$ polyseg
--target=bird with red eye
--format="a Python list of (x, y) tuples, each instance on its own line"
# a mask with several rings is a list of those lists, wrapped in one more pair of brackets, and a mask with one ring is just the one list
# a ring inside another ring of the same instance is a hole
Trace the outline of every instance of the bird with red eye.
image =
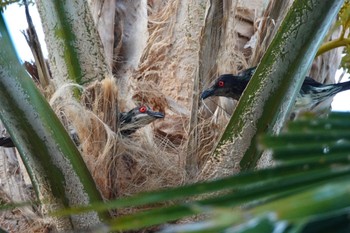
[[(134, 108), (128, 112), (121, 112), (119, 115), (119, 129), (120, 133), (124, 136), (128, 136), (133, 133), (137, 130), (158, 119), (164, 118), (165, 115), (162, 113), (153, 111), (148, 107), (144, 105), (142, 106)], [(15, 145), (11, 138), (12, 137), (0, 137), (0, 146), (3, 147), (9, 147), (7, 148), (15, 147)], [(74, 141), (76, 145), (79, 145), (79, 139), (77, 133), (71, 133), (70, 136)]]
[(140, 128), (141, 128), (151, 123), (157, 119), (160, 119), (165, 117), (164, 113), (153, 111), (147, 106), (143, 105), (142, 106), (136, 107), (128, 112), (120, 114), (119, 119), (120, 124), (119, 125), (120, 133), (124, 136), (128, 136), (133, 133)]
[(238, 100), (242, 94), (249, 81), (249, 78), (242, 74), (238, 75), (226, 74), (224, 74), (219, 76), (219, 77), (213, 85), (204, 91), (202, 93), (200, 98), (205, 99), (211, 96), (221, 96), (230, 97), (234, 99)]
[(139, 108), (139, 112), (142, 113), (146, 113), (147, 109), (147, 107), (146, 106), (142, 106)]
[(224, 81), (220, 80), (219, 82), (218, 80), (218, 86), (220, 87), (224, 87), (225, 84)]
[[(299, 115), (304, 112), (312, 111), (313, 109), (318, 110), (315, 112), (323, 112), (329, 109), (329, 105), (327, 102), (333, 98), (337, 93), (345, 91), (350, 90), (350, 81), (340, 83), (332, 84), (326, 84), (320, 83), (316, 81), (310, 77), (305, 77), (302, 85), (296, 97), (295, 104), (293, 109), (293, 113), (291, 119)], [(232, 98), (238, 101), (249, 81), (253, 75), (257, 67), (253, 67), (243, 71), (236, 75), (231, 74), (227, 74), (221, 75), (213, 85), (207, 89), (202, 92), (201, 97), (203, 100), (211, 96), (219, 96)]]

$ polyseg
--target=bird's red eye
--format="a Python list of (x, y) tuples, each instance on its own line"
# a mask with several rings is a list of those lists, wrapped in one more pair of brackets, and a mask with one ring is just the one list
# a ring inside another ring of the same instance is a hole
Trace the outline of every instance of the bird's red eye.
[(219, 81), (218, 84), (219, 87), (224, 87), (224, 81)]
[(148, 109), (144, 106), (141, 106), (139, 109), (139, 110), (141, 113), (145, 113), (147, 110)]

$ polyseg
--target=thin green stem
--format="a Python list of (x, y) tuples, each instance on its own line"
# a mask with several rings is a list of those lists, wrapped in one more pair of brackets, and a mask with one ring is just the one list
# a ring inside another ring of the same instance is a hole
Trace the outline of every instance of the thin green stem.
[(336, 48), (345, 46), (350, 45), (350, 40), (349, 38), (345, 38), (341, 37), (340, 38), (324, 43), (319, 49), (316, 55), (317, 56), (322, 55), (324, 53)]

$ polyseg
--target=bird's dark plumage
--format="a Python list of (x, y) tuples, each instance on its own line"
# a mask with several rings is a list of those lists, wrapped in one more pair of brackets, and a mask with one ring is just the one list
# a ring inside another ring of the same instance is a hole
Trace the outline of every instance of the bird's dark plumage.
[(240, 100), (239, 99), (246, 87), (250, 79), (253, 75), (256, 69), (256, 67), (252, 67), (245, 70), (241, 72), (237, 75), (230, 74), (226, 74), (220, 75), (218, 79), (215, 82), (213, 86), (202, 92), (201, 97), (202, 99), (206, 99), (207, 97), (214, 96), (219, 96), (230, 97), (236, 100)]
[[(323, 84), (316, 81), (309, 77), (306, 77), (304, 81), (297, 97), (294, 110), (298, 113), (299, 112), (311, 110), (322, 102), (328, 99), (334, 97), (338, 93), (350, 89), (350, 81), (342, 83), (332, 84)], [(218, 96), (229, 97), (238, 100), (242, 94), (254, 72), (257, 67), (252, 67), (242, 72), (237, 75), (229, 74), (220, 75), (219, 77), (212, 86), (202, 92), (201, 97), (203, 100), (211, 96)]]
[[(164, 114), (160, 112), (156, 112), (151, 110), (149, 107), (145, 106), (141, 106), (133, 109), (128, 112), (121, 112), (119, 115), (119, 119), (120, 125), (119, 123), (120, 133), (124, 136), (128, 136), (135, 132), (140, 128), (141, 128), (152, 122), (157, 119), (164, 118)], [(15, 147), (14, 143), (10, 137), (0, 137), (0, 146), (3, 147)], [(75, 143), (78, 144), (77, 135), (75, 132), (74, 134), (70, 134)]]
[(203, 99), (205, 99), (211, 96), (221, 96), (233, 98), (233, 99), (238, 100), (242, 94), (247, 85), (249, 81), (249, 79), (244, 76), (234, 76), (230, 74), (224, 74), (219, 77), (211, 87), (202, 92), (201, 97)]
[(8, 148), (15, 147), (15, 146), (11, 138), (9, 137), (0, 137), (0, 146)]

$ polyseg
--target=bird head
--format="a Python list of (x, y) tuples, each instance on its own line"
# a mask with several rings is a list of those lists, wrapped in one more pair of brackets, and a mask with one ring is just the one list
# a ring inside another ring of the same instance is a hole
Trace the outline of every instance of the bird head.
[(125, 136), (129, 135), (133, 133), (138, 129), (143, 127), (157, 119), (164, 118), (164, 114), (160, 112), (156, 112), (151, 110), (149, 107), (145, 106), (140, 106), (134, 108), (128, 112), (120, 113), (119, 119), (120, 125), (120, 130), (121, 134)]
[(237, 75), (237, 76), (230, 74), (224, 74), (219, 76), (219, 77), (212, 86), (202, 92), (201, 97), (203, 99), (205, 99), (211, 96), (217, 96), (230, 97), (234, 99), (238, 100), (243, 92), (248, 83), (250, 79), (250, 76), (244, 75)]
[(226, 74), (220, 75), (213, 85), (207, 89), (202, 92), (201, 97), (203, 99), (205, 99), (211, 96), (220, 96), (234, 98), (232, 99), (238, 100), (242, 94), (248, 83), (250, 79), (254, 73), (256, 69), (256, 67), (251, 67), (241, 72), (237, 75), (230, 74)]

